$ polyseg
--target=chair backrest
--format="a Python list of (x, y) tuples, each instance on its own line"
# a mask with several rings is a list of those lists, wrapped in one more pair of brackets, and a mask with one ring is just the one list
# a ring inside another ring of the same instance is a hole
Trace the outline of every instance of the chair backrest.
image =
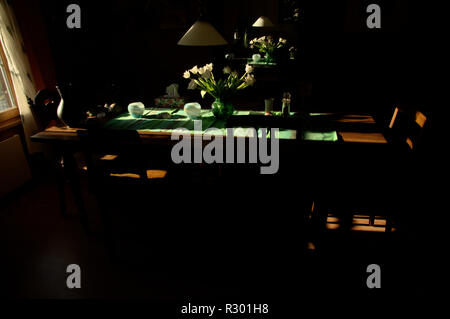
[(423, 132), (426, 126), (427, 122), (427, 118), (422, 112), (418, 111), (407, 111), (396, 106), (389, 125), (390, 133), (394, 138), (396, 142), (406, 143), (411, 150), (416, 150), (420, 145), (422, 141), (423, 136)]
[(395, 109), (389, 125), (390, 130), (391, 129), (394, 129), (394, 125), (396, 124), (397, 118), (399, 114), (400, 109), (397, 106)]
[(38, 92), (34, 98), (34, 101), (30, 99), (29, 102), (30, 108), (35, 118), (38, 123), (39, 129), (44, 130), (52, 120), (57, 120), (56, 112), (60, 99), (58, 92), (54, 89), (48, 89), (46, 88)]
[(427, 122), (427, 118), (422, 112), (416, 111), (414, 117), (415, 119), (407, 137), (406, 138), (406, 142), (412, 151), (418, 148), (422, 142), (423, 138), (423, 133), (425, 126)]
[(125, 130), (110, 130), (99, 128), (92, 128), (85, 130), (78, 130), (77, 133), (81, 143), (81, 148), (84, 154), (88, 172), (89, 183), (95, 186), (97, 186), (104, 182), (105, 173), (109, 176), (111, 168), (107, 163), (125, 155), (134, 160), (126, 163), (126, 167), (119, 166), (125, 164), (122, 163), (116, 168), (124, 172), (131, 173), (137, 172), (141, 177), (146, 179), (145, 162), (147, 157), (142, 150), (140, 137), (137, 131)]

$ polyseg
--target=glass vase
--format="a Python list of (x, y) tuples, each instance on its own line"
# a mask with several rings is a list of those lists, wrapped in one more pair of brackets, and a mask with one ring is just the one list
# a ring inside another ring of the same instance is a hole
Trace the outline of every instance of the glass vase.
[(228, 101), (224, 101), (220, 99), (216, 99), (212, 104), (212, 111), (215, 117), (218, 119), (226, 120), (227, 119), (234, 113), (234, 107), (231, 102)]
[(268, 63), (273, 63), (275, 62), (275, 58), (273, 53), (266, 52), (265, 57), (265, 62)]

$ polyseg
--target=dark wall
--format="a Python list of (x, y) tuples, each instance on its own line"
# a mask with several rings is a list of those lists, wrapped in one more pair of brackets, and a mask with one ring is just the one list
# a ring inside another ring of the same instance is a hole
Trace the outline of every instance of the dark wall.
[[(366, 1), (340, 0), (327, 3), (318, 1), (310, 3), (307, 8), (312, 13), (308, 18), (308, 24), (306, 33), (310, 59), (313, 64), (313, 68), (315, 103), (321, 107), (328, 109), (374, 110), (382, 108), (390, 108), (395, 103), (405, 100), (408, 94), (405, 90), (409, 85), (410, 75), (410, 63), (414, 54), (412, 49), (411, 30), (407, 23), (410, 14), (407, 1)], [(366, 9), (370, 3), (378, 3), (382, 9), (382, 28), (378, 30), (367, 28), (366, 23), (367, 14)]]
[[(163, 93), (166, 86), (175, 81), (179, 81), (186, 62), (195, 63), (206, 60), (211, 53), (209, 49), (203, 50), (199, 48), (184, 48), (176, 45), (178, 40), (198, 16), (197, 8), (188, 1), (152, 1), (77, 1), (82, 11), (82, 29), (67, 29), (66, 24), (67, 15), (66, 6), (75, 1), (64, 1), (41, 1), (42, 10), (47, 26), (55, 59), (58, 79), (60, 83), (71, 83), (85, 88), (84, 93), (87, 97), (101, 100), (106, 95), (112, 93), (108, 91), (113, 84), (120, 89), (123, 95), (130, 99), (148, 101)], [(177, 15), (175, 19), (171, 15)]]
[[(414, 93), (414, 104), (419, 100), (418, 81), (427, 74), (421, 59), (425, 50), (424, 46), (425, 36), (420, 24), (423, 7), (414, 5), (408, 0), (379, 0), (375, 1), (353, 0), (320, 1), (308, 0), (261, 0), (204, 0), (206, 15), (230, 43), (233, 32), (237, 27), (241, 32), (260, 15), (268, 15), (299, 46), (301, 60), (296, 69), (290, 71), (300, 79), (313, 83), (313, 106), (318, 109), (338, 109), (367, 110), (389, 109), (396, 103), (410, 103)], [(199, 0), (125, 0), (99, 1), (77, 0), (39, 0), (42, 14), (49, 36), (55, 63), (57, 78), (60, 83), (70, 82), (82, 86), (85, 99), (99, 103), (118, 95), (127, 102), (137, 99), (149, 104), (156, 97), (163, 94), (166, 86), (174, 82), (180, 83), (183, 89), (187, 83), (180, 77), (184, 70), (196, 64), (204, 64), (221, 57), (230, 48), (197, 48), (176, 46), (177, 42), (198, 16)], [(367, 4), (377, 2), (382, 8), (382, 30), (368, 30), (365, 24)], [(82, 11), (82, 29), (69, 30), (66, 26), (66, 6), (73, 2), (80, 4)], [(291, 2), (301, 8), (300, 22), (284, 22), (284, 13)]]

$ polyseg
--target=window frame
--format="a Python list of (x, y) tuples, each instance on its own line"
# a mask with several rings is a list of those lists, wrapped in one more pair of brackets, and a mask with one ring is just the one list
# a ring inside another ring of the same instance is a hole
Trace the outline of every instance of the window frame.
[(3, 78), (9, 95), (10, 100), (13, 105), (13, 107), (9, 109), (0, 112), (0, 123), (19, 117), (19, 113), (18, 104), (15, 92), (12, 78), (8, 62), (3, 48), (3, 44), (0, 40), (0, 58), (4, 68), (4, 72), (0, 70), (1, 74), (0, 74)]

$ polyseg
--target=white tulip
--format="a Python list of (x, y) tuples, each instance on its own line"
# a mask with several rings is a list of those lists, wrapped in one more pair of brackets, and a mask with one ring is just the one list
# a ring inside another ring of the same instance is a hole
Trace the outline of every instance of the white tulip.
[(208, 79), (211, 78), (212, 74), (213, 73), (209, 70), (202, 70), (205, 71), (201, 74), (204, 79)]
[(188, 89), (191, 90), (193, 90), (197, 88), (197, 85), (193, 79), (192, 79), (188, 85)]
[(212, 73), (209, 68), (211, 67), (212, 69), (212, 64), (208, 65), (207, 65), (198, 69), (198, 73), (205, 79), (207, 79), (211, 78), (212, 74)]
[(255, 69), (251, 66), (247, 64), (245, 69), (246, 73), (252, 73), (254, 70)]
[(205, 67), (204, 68), (209, 71), (212, 72), (213, 70), (213, 63), (212, 63), (205, 65)]
[(183, 75), (183, 76), (185, 79), (189, 79), (190, 77), (190, 72), (189, 71), (185, 71)]
[(256, 82), (255, 78), (253, 74), (248, 74), (245, 79), (245, 82), (249, 85), (251, 86), (252, 85)]
[(225, 74), (230, 74), (231, 72), (231, 68), (229, 66), (225, 66), (227, 67), (224, 67), (223, 72)]
[(197, 66), (194, 66), (190, 71), (191, 73), (196, 74), (197, 74), (199, 70)]

